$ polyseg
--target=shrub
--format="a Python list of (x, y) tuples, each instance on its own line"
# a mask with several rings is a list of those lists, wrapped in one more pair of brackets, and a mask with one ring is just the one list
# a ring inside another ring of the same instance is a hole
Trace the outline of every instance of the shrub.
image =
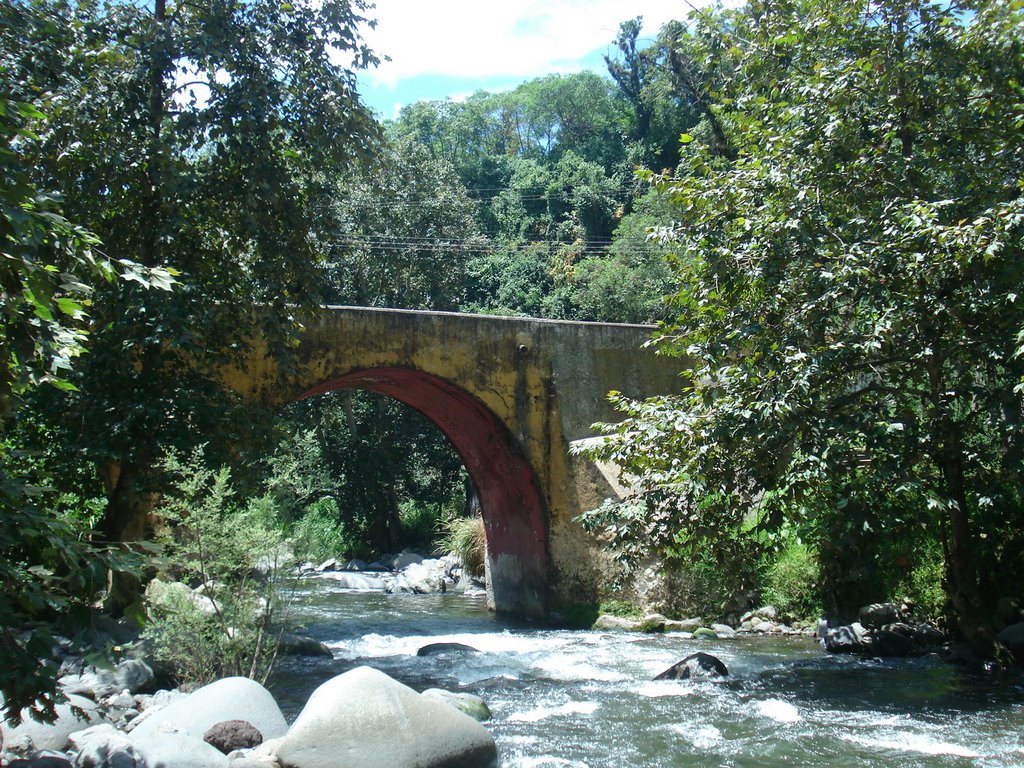
[(695, 552), (690, 557), (676, 556), (671, 561), (649, 568), (638, 576), (637, 590), (645, 609), (659, 612), (671, 617), (702, 617), (721, 618), (727, 614), (741, 612), (749, 606), (749, 595), (755, 580), (748, 560), (732, 553), (708, 552)]
[(433, 505), (410, 499), (399, 503), (399, 518), (401, 526), (400, 537), (400, 542), (406, 545), (425, 548), (429, 547), (432, 541), (440, 512), (438, 505)]
[[(277, 644), (271, 621), (281, 612), (279, 584), (283, 536), (270, 521), (265, 497), (245, 507), (235, 505), (228, 468), (213, 470), (204, 466), (201, 449), (185, 460), (172, 453), (163, 463), (174, 484), (157, 509), (164, 526), (161, 538), (164, 546), (165, 566), (170, 578), (183, 583), (174, 589), (148, 589), (147, 622), (142, 636), (152, 645), (155, 658), (169, 666), (169, 673), (181, 683), (205, 683), (222, 676), (239, 675), (265, 681), (275, 661)], [(201, 588), (203, 599), (197, 599), (191, 588)]]
[(450, 518), (444, 523), (437, 549), (442, 553), (453, 555), (459, 558), (468, 574), (480, 577), (484, 576), (485, 562), (485, 532), (482, 516)]
[(819, 566), (816, 553), (797, 538), (790, 538), (776, 557), (768, 559), (762, 587), (762, 602), (773, 605), (780, 612), (780, 617), (789, 620), (815, 619), (823, 614), (819, 586)]
[(295, 556), (301, 560), (321, 562), (330, 558), (347, 559), (354, 556), (357, 546), (352, 540), (340, 518), (337, 502), (333, 497), (325, 497), (308, 506), (303, 514), (292, 526), (291, 533)]
[(917, 616), (924, 619), (937, 620), (946, 615), (946, 597), (943, 589), (944, 561), (941, 544), (934, 540), (929, 540), (917, 550), (915, 558), (909, 572), (900, 583), (893, 598), (899, 600), (905, 600), (912, 605)]

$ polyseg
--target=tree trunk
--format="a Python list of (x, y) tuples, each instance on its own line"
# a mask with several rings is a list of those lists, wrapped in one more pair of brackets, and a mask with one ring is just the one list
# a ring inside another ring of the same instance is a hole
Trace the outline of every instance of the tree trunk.
[(929, 387), (930, 432), (935, 445), (934, 460), (941, 474), (943, 495), (946, 511), (947, 532), (945, 552), (946, 590), (953, 611), (952, 622), (975, 652), (984, 658), (993, 658), (997, 649), (995, 635), (980, 595), (970, 521), (964, 465), (964, 454), (960, 439), (961, 428), (952, 417), (946, 394), (949, 388), (943, 374), (942, 344), (937, 328), (928, 327), (932, 351), (926, 365)]
[(107, 493), (107, 508), (100, 526), (100, 532), (108, 543), (127, 543), (143, 540), (152, 530), (152, 513), (158, 497), (155, 493), (139, 491), (140, 474), (136, 467), (127, 466), (109, 460), (99, 467), (99, 473)]
[(950, 452), (940, 458), (939, 463), (946, 491), (948, 532), (947, 588), (957, 628), (976, 653), (985, 658), (994, 657), (996, 650), (996, 640), (989, 616), (978, 589), (978, 576), (969, 521), (969, 510), (966, 495), (962, 457)]

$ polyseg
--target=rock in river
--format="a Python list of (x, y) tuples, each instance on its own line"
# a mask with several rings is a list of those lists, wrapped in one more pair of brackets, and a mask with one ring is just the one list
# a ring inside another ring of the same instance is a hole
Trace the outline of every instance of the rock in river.
[(417, 657), (430, 656), (446, 654), (476, 654), (481, 652), (478, 649), (462, 643), (454, 642), (439, 642), (425, 645), (421, 647), (417, 650)]
[(276, 702), (268, 691), (260, 684), (247, 678), (231, 677), (222, 679), (203, 687), (184, 697), (176, 700), (133, 729), (131, 733), (133, 740), (141, 739), (159, 731), (166, 731), (165, 724), (179, 729), (201, 742), (204, 735), (212, 726), (226, 720), (243, 720), (251, 724), (267, 739), (284, 735), (287, 729), (287, 724)]
[(424, 697), (378, 670), (367, 667), (358, 667), (326, 682), (316, 689), (281, 743), (276, 756), (283, 768), (351, 768), (395, 768), (399, 766), (422, 768), (485, 768), (497, 759), (496, 745), (490, 733), (475, 720), (447, 704)]
[(656, 676), (654, 680), (673, 680), (709, 678), (729, 675), (726, 665), (718, 658), (710, 654), (702, 652), (698, 652), (688, 656), (668, 669)]

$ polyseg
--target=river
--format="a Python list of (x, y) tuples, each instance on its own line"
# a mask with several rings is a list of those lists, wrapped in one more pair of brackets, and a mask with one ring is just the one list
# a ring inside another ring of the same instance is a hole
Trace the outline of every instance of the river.
[[(284, 658), (270, 686), (290, 721), (296, 716), (310, 693), (324, 680), (360, 665), (374, 666), (417, 690), (436, 687), (482, 696), (494, 714), (486, 725), (495, 736), (503, 768), (663, 768), (687, 766), (1024, 766), (1024, 678), (1015, 674), (994, 679), (929, 659), (884, 661), (825, 655), (813, 640), (785, 638), (688, 639), (676, 634), (655, 635), (552, 629), (496, 618), (479, 599), (442, 595), (390, 595), (341, 591), (326, 580), (308, 579), (298, 588), (293, 614), (306, 633), (331, 647), (334, 659)], [(730, 676), (717, 681), (650, 681), (656, 674), (697, 649), (717, 655), (728, 665)], [(482, 652), (417, 657), (417, 649), (432, 642), (459, 642)]]

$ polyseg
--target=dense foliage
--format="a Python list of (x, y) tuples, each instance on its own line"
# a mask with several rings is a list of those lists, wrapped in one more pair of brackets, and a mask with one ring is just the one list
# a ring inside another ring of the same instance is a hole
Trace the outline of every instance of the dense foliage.
[(101, 468), (110, 500), (101, 528), (113, 541), (141, 537), (140, 518), (160, 480), (153, 472), (164, 448), (193, 445), (201, 434), (225, 437), (212, 452), (245, 433), (248, 420), (232, 416), (233, 401), (216, 383), (216, 366), (237, 353), (251, 336), (262, 336), (272, 351), (285, 354), (297, 311), (320, 298), (324, 239), (337, 227), (332, 204), (340, 177), (369, 157), (377, 129), (355, 94), (351, 68), (374, 61), (355, 33), (363, 4), (341, 0), (320, 3), (235, 2), (126, 4), (37, 0), (5, 4), (4, 90), (29, 103), (47, 94), (48, 127), (29, 142), (34, 174), (63, 196), (65, 215), (87, 226), (111, 253), (148, 267), (165, 266), (181, 273), (181, 290), (152, 293), (125, 281), (97, 286), (91, 296), (94, 324), (89, 355), (79, 362), (72, 377), (78, 390), (61, 405), (67, 440)]
[[(1024, 9), (1019, 2), (798, 0), (707, 11), (666, 25), (645, 48), (639, 18), (623, 22), (607, 56), (608, 73), (550, 74), (507, 92), (407, 106), (395, 121), (377, 126), (358, 100), (354, 71), (376, 62), (356, 32), (369, 7), (363, 0), (129, 3), (86, 0), (0, 0), (0, 292), (0, 470), (0, 635), (5, 663), (0, 680), (7, 716), (54, 687), (51, 634), (102, 596), (114, 604), (122, 597), (108, 571), (134, 567), (114, 544), (144, 537), (161, 517), (173, 575), (191, 583), (234, 583), (224, 616), (198, 615), (176, 597), (152, 609), (151, 635), (190, 678), (232, 671), (258, 674), (269, 653), (251, 582), (237, 578), (249, 529), (267, 543), (287, 535), (303, 558), (370, 556), (411, 544), (429, 548), (442, 521), (448, 548), (469, 553), (481, 549), (472, 487), (453, 448), (423, 417), (375, 395), (342, 393), (294, 405), (276, 416), (243, 406), (217, 382), (216, 369), (258, 338), (284, 366), (306, 307), (321, 302), (623, 322), (665, 321), (656, 344), (694, 372), (679, 396), (620, 404), (627, 416), (601, 451), (637, 478), (637, 496), (588, 517), (618, 542), (627, 561), (662, 556), (707, 611), (720, 610), (736, 593), (759, 594), (789, 615), (839, 611), (901, 591), (930, 612), (943, 609), (979, 651), (993, 650), (989, 611), (1024, 578), (1024, 503), (1020, 478), (1024, 332), (1020, 293)], [(224, 544), (225, 562), (199, 562), (192, 545), (211, 536)], [(165, 456), (204, 443), (204, 459), (185, 471)], [(238, 501), (226, 492), (228, 464)]]
[(677, 213), (659, 233), (687, 257), (675, 265), (674, 319), (657, 335), (659, 348), (692, 366), (691, 383), (679, 396), (619, 404), (628, 416), (603, 451), (639, 478), (640, 494), (628, 504), (604, 509), (593, 517), (636, 550), (687, 551), (707, 541), (769, 544), (786, 532), (814, 543), (824, 567), (849, 568), (872, 551), (865, 539), (897, 541), (905, 566), (932, 540), (942, 547), (948, 611), (961, 633), (982, 653), (993, 652), (992, 612), (996, 598), (1011, 595), (1021, 578), (1024, 519), (1021, 478), (1021, 261), (1024, 98), (1024, 8), (1017, 2), (821, 2), (755, 3), (740, 11), (701, 15), (685, 53), (691, 72), (721, 67), (705, 94), (715, 103), (699, 130), (684, 137), (684, 158), (677, 172), (653, 178)]
[[(70, 633), (101, 589), (110, 602), (124, 597), (108, 574), (127, 566), (118, 550), (97, 547), (89, 526), (97, 524), (111, 543), (140, 537), (138, 521), (158, 490), (152, 470), (165, 446), (204, 440), (201, 430), (230, 439), (241, 433), (224, 420), (230, 401), (213, 384), (210, 363), (224, 359), (253, 328), (252, 302), (268, 304), (262, 331), (273, 349), (285, 349), (292, 305), (318, 298), (319, 237), (333, 224), (318, 206), (333, 193), (335, 178), (366, 156), (377, 130), (353, 92), (353, 73), (327, 54), (351, 54), (354, 67), (373, 61), (355, 33), (360, 3), (120, 3), (4, 0), (0, 5), (0, 151), (3, 337), (0, 341), (0, 409), (3, 413), (2, 596), (0, 635), (5, 663), (0, 680), (8, 718), (31, 702), (50, 713), (57, 667), (52, 661), (52, 630)], [(35, 385), (50, 383), (69, 393), (59, 398)], [(96, 492), (107, 495), (106, 504), (93, 505)], [(94, 480), (99, 466), (105, 487)]]

